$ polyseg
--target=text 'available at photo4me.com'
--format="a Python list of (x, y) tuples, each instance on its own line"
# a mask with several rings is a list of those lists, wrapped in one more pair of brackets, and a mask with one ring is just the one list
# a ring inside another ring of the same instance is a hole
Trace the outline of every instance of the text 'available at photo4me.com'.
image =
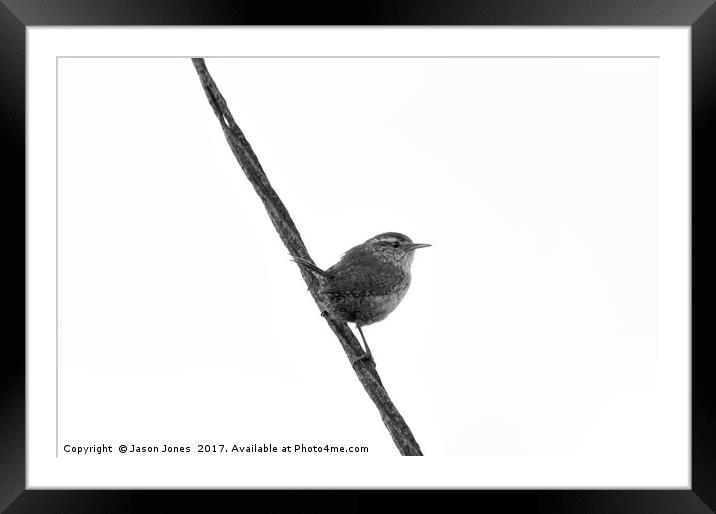
[(95, 456), (111, 454), (121, 454), (138, 455), (155, 454), (160, 455), (197, 453), (204, 454), (222, 454), (245, 455), (274, 454), (367, 454), (369, 450), (368, 446), (358, 445), (342, 445), (295, 443), (276, 444), (272, 443), (226, 444), (169, 444), (165, 443), (148, 445), (144, 444), (115, 444), (100, 443), (91, 445), (75, 444), (64, 444), (63, 453), (67, 455), (80, 456), (91, 455)]

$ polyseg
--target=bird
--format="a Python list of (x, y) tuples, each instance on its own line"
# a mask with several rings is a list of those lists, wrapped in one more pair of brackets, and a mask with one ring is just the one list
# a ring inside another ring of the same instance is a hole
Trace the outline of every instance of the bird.
[(361, 328), (383, 320), (403, 301), (411, 282), (411, 267), (416, 249), (432, 246), (425, 243), (415, 243), (406, 235), (396, 232), (386, 232), (377, 235), (354, 247), (345, 252), (337, 263), (325, 270), (320, 268), (309, 260), (300, 257), (292, 256), (293, 261), (316, 276), (319, 282), (318, 294), (324, 307), (322, 315), (327, 315), (339, 321), (355, 323), (365, 346), (364, 354), (352, 360), (352, 364), (365, 359), (373, 361), (371, 352)]

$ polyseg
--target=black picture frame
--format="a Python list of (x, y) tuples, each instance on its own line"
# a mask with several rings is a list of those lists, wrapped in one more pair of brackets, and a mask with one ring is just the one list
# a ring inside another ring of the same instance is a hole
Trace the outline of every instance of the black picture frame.
[[(706, 187), (699, 187), (716, 168), (716, 7), (713, 0), (557, 0), (409, 1), (345, 2), (341, 4), (299, 3), (278, 6), (268, 2), (176, 0), (171, 2), (115, 0), (0, 0), (0, 87), (4, 196), (2, 205), (13, 242), (24, 250), (13, 254), (5, 268), (5, 276), (20, 279), (19, 269), (25, 270), (25, 227), (20, 228), (18, 212), (25, 213), (25, 29), (30, 26), (105, 25), (552, 25), (597, 26), (691, 26), (692, 120), (692, 299), (695, 288), (693, 231), (696, 218), (713, 220), (714, 208), (709, 200), (696, 198), (709, 193)], [(161, 506), (163, 512), (178, 507), (207, 511), (209, 502), (226, 501), (238, 508), (275, 511), (285, 502), (299, 509), (342, 511), (372, 510), (383, 503), (388, 491), (321, 491), (319, 496), (311, 491), (229, 491), (25, 490), (25, 340), (15, 335), (4, 338), (1, 361), (0, 396), (0, 509), (9, 512), (115, 512), (154, 511), (149, 505)], [(714, 324), (707, 324), (703, 306), (692, 304), (692, 490), (481, 490), (438, 492), (415, 490), (399, 494), (403, 509), (414, 502), (424, 508), (445, 508), (448, 497), (479, 509), (492, 504), (502, 511), (593, 513), (703, 513), (716, 510), (716, 403), (709, 380), (715, 363)], [(25, 319), (25, 282), (15, 290), (22, 300), (12, 297), (6, 285), (3, 306), (13, 327)], [(700, 265), (698, 288), (705, 290), (711, 282)], [(22, 207), (7, 201), (22, 196)], [(693, 323), (699, 311), (699, 325)], [(25, 334), (24, 320), (20, 332)]]

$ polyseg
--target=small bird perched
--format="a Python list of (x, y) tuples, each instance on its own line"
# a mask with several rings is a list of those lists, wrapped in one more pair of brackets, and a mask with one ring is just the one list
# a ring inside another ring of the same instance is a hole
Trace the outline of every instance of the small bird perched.
[(324, 303), (325, 313), (340, 321), (356, 323), (366, 349), (365, 353), (354, 360), (353, 364), (360, 360), (371, 359), (372, 355), (362, 331), (362, 327), (385, 319), (397, 306), (405, 296), (411, 281), (411, 266), (416, 249), (432, 246), (424, 243), (413, 243), (411, 239), (404, 234), (393, 232), (386, 232), (378, 235), (348, 250), (337, 263), (324, 271), (309, 261), (295, 256), (293, 261), (318, 276), (320, 286), (318, 292)]

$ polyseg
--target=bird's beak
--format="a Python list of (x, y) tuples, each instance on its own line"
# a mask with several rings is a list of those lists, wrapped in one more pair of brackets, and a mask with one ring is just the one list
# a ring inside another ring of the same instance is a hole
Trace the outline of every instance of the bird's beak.
[(409, 246), (409, 250), (415, 250), (421, 248), (429, 247), (431, 246), (430, 244), (418, 243), (413, 243)]

